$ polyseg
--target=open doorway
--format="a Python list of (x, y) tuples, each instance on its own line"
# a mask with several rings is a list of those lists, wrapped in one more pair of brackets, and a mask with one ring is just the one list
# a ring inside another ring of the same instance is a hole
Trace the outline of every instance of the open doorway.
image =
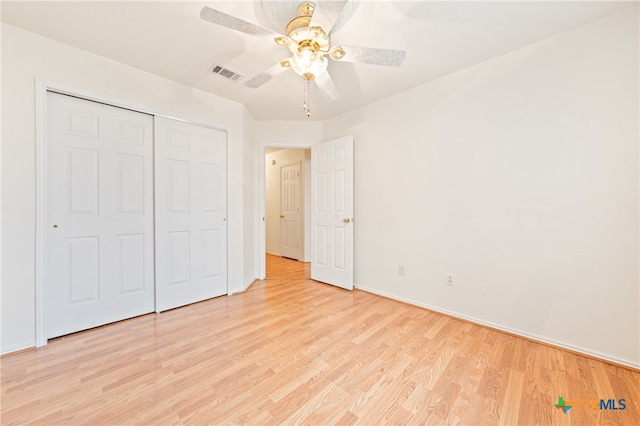
[[(287, 269), (305, 268), (304, 264), (296, 265), (297, 262), (310, 262), (310, 198), (311, 150), (302, 148), (266, 148), (264, 164), (265, 192), (264, 217), (266, 265), (265, 271), (266, 279), (275, 274), (280, 274), (276, 270)], [(277, 264), (279, 268), (273, 269), (270, 264)]]

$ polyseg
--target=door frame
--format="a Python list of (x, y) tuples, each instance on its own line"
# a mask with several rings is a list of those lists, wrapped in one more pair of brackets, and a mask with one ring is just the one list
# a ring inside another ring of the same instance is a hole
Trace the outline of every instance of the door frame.
[[(303, 142), (278, 143), (272, 142), (261, 142), (259, 150), (259, 218), (259, 232), (258, 261), (258, 279), (266, 279), (266, 149), (310, 149), (313, 143)], [(312, 170), (312, 165), (310, 165), (310, 173)], [(319, 140), (317, 143), (323, 142)], [(307, 237), (305, 234), (305, 242)]]
[[(156, 116), (160, 116), (175, 120), (224, 131), (227, 135), (227, 176), (226, 180), (227, 192), (227, 209), (226, 216), (228, 217), (230, 186), (230, 180), (228, 176), (228, 166), (230, 162), (230, 153), (229, 144), (232, 134), (227, 127), (214, 123), (206, 123), (186, 117), (182, 117), (137, 103), (74, 87), (40, 78), (35, 79), (35, 138), (36, 172), (35, 251), (35, 344), (37, 348), (48, 344), (45, 335), (45, 280), (46, 272), (45, 263), (46, 223), (47, 205), (46, 201), (47, 151), (47, 92), (54, 92), (108, 105)], [(230, 234), (229, 220), (227, 222), (227, 239), (226, 243), (227, 253), (227, 294), (229, 294)]]

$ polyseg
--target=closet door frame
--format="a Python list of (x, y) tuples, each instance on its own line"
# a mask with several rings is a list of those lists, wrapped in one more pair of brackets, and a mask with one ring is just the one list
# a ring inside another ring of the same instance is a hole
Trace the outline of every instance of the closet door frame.
[[(44, 79), (36, 78), (35, 84), (36, 154), (36, 205), (35, 250), (35, 339), (36, 348), (47, 344), (47, 339), (45, 333), (45, 279), (46, 275), (45, 258), (47, 202), (46, 198), (47, 156), (47, 92), (54, 92), (96, 102), (147, 114), (154, 116), (160, 116), (226, 132), (227, 136), (227, 152), (226, 156), (227, 170), (226, 186), (227, 190), (227, 212), (230, 192), (228, 174), (230, 132), (226, 127), (210, 123), (203, 123), (193, 119), (179, 117), (139, 104), (93, 92), (80, 89)], [(227, 239), (226, 243), (227, 257), (227, 294), (229, 294), (229, 280), (228, 275), (230, 230), (227, 226)]]

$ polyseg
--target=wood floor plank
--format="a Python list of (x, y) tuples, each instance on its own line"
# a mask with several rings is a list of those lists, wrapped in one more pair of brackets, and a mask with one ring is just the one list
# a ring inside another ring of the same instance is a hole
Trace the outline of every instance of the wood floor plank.
[[(256, 282), (245, 292), (209, 300), (156, 315), (151, 314), (52, 340), (44, 347), (0, 357), (1, 399), (0, 420), (3, 425), (24, 424), (315, 424), (362, 425), (396, 424), (539, 425), (640, 424), (640, 372), (387, 299), (361, 290), (347, 291), (310, 280), (307, 264), (268, 255), (266, 280)], [(625, 398), (626, 410), (586, 410), (580, 399), (593, 401)], [(577, 405), (566, 413), (554, 406), (561, 396)]]

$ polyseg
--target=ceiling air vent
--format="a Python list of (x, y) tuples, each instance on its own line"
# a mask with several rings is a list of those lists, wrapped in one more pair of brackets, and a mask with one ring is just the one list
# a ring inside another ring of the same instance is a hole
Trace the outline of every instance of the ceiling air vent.
[(211, 70), (213, 73), (235, 82), (236, 82), (242, 78), (242, 75), (221, 66), (217, 65), (214, 64)]

